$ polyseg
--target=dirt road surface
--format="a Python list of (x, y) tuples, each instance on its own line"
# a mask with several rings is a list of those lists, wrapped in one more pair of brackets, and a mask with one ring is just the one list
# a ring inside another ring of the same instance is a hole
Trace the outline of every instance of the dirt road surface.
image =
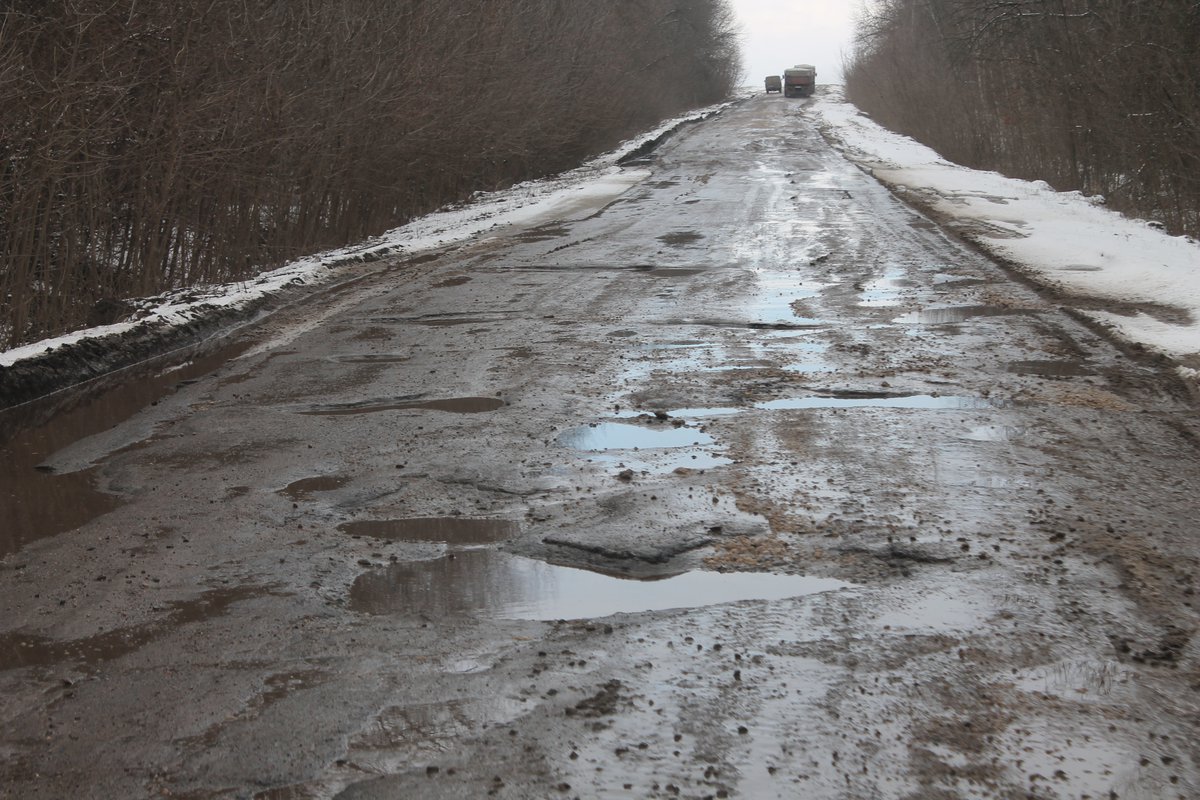
[(419, 264), (380, 264), (233, 339), (207, 359), (134, 382), (10, 442), (4, 454), (6, 532), (0, 535), (0, 798), (212, 798), (383, 800), (390, 798), (1190, 798), (1200, 796), (1196, 614), (1197, 410), (1165, 372), (1110, 342), (895, 198), (823, 141), (797, 100), (755, 98), (679, 133), (643, 162), (651, 176), (603, 208), (583, 205), (534, 229), (509, 231)]

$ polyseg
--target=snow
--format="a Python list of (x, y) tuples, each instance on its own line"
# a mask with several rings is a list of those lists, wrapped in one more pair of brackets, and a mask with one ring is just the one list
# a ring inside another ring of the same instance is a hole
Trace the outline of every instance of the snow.
[[(928, 147), (881, 127), (844, 99), (840, 87), (831, 87), (806, 107), (827, 135), (838, 143), (846, 156), (901, 193), (911, 192), (980, 247), (1009, 262), (1040, 283), (1069, 295), (1111, 301), (1113, 310), (1079, 309), (1086, 315), (1125, 338), (1193, 366), (1200, 365), (1200, 245), (1195, 240), (1167, 235), (1152, 222), (1128, 218), (1104, 207), (1102, 198), (1085, 196), (1077, 192), (1055, 192), (1046, 182), (1012, 179), (994, 172), (976, 171), (947, 161)], [(1195, 377), (1195, 370), (1181, 365), (1180, 376)]]
[(85, 340), (120, 334), (142, 327), (183, 324), (218, 307), (242, 307), (293, 284), (319, 284), (336, 278), (339, 266), (377, 255), (394, 254), (404, 258), (471, 239), (485, 238), (515, 226), (525, 227), (552, 220), (572, 220), (576, 215), (591, 213), (597, 205), (615, 198), (649, 175), (648, 170), (623, 167), (619, 162), (640, 147), (689, 122), (703, 119), (732, 105), (725, 102), (670, 119), (573, 170), (549, 178), (521, 183), (502, 191), (477, 193), (469, 203), (445, 208), (362, 243), (306, 257), (245, 281), (177, 290), (154, 298), (135, 301), (143, 315), (134, 321), (94, 327), (0, 352), (0, 368)]

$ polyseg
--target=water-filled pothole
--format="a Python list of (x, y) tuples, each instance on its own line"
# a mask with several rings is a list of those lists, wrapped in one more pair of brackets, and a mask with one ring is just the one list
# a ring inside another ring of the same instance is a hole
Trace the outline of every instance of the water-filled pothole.
[(606, 450), (672, 448), (710, 445), (714, 442), (713, 437), (701, 431), (686, 427), (650, 428), (626, 423), (599, 423), (572, 428), (560, 434), (557, 441), (562, 446), (584, 451), (602, 451)]
[(355, 521), (339, 525), (338, 530), (348, 534), (383, 539), (412, 542), (431, 542), (461, 545), (477, 545), (492, 544), (514, 538), (520, 531), (519, 523), (511, 520), (457, 517), (431, 517), (368, 521)]
[(852, 585), (835, 579), (755, 573), (692, 572), (650, 581), (612, 577), (586, 570), (551, 565), (544, 562), (489, 550), (466, 550), (429, 561), (396, 564), (358, 576), (350, 591), (350, 608), (363, 613), (437, 616), (470, 615), (494, 618), (540, 620), (598, 618), (620, 613), (699, 607), (746, 600), (778, 600), (847, 588)]
[(352, 403), (315, 405), (296, 412), (305, 415), (340, 416), (374, 413), (395, 410), (431, 410), (455, 413), (482, 413), (496, 410), (504, 406), (504, 401), (494, 397), (463, 397), (459, 398), (425, 399), (417, 400), (402, 398), (369, 400)]

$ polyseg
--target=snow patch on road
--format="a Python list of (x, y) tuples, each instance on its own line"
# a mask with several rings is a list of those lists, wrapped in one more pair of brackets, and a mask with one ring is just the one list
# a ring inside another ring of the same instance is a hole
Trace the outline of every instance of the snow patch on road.
[[(1187, 237), (1172, 237), (1145, 220), (1131, 219), (1103, 207), (1103, 198), (1085, 196), (1078, 192), (1056, 192), (1043, 181), (1025, 181), (953, 164), (911, 138), (887, 131), (844, 99), (840, 88), (832, 88), (807, 106), (826, 133), (840, 144), (846, 156), (889, 185), (913, 193), (986, 250), (1014, 264), (1040, 282), (1070, 294), (1113, 302), (1115, 310), (1080, 310), (1125, 338), (1186, 362), (1200, 363), (1200, 243)], [(1145, 311), (1129, 311), (1130, 304), (1151, 306)]]

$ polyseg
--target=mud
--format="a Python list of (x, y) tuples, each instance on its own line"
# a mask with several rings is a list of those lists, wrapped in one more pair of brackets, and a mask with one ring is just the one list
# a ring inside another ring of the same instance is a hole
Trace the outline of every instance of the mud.
[(24, 418), (5, 450), (4, 603), (0, 632), (0, 798), (330, 798), (465, 797), (1027, 798), (1200, 797), (1192, 698), (1200, 681), (1196, 595), (1200, 556), (1193, 531), (1200, 474), (1195, 405), (1163, 365), (1107, 340), (1050, 292), (1027, 285), (914, 212), (824, 143), (799, 103), (759, 96), (635, 156), (650, 176), (620, 198), (502, 230), (426, 259), (347, 265), (354, 279), (238, 332), (249, 348), (193, 374), (171, 373), (144, 399), (104, 399), (102, 387)]

